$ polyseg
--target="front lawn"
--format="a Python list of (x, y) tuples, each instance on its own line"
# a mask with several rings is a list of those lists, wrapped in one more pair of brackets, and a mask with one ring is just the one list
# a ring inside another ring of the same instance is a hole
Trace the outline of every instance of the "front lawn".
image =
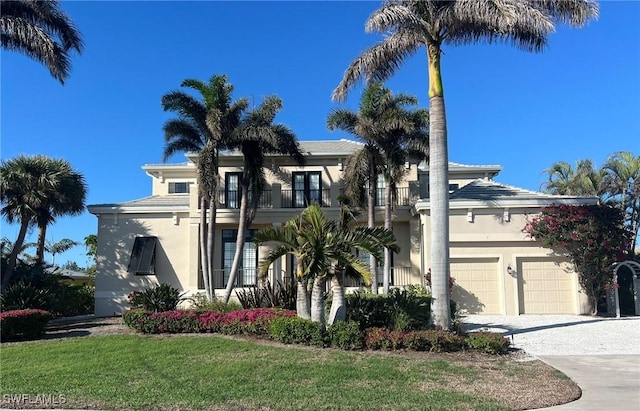
[(2, 378), (2, 407), (17, 407), (7, 403), (8, 396), (18, 394), (64, 396), (63, 408), (185, 410), (191, 409), (224, 410), (493, 410), (534, 408), (565, 402), (580, 395), (576, 385), (539, 361), (518, 362), (508, 357), (495, 357), (469, 353), (447, 354), (368, 352), (353, 352), (245, 341), (212, 335), (167, 336), (112, 335), (82, 338), (3, 344), (0, 354)]

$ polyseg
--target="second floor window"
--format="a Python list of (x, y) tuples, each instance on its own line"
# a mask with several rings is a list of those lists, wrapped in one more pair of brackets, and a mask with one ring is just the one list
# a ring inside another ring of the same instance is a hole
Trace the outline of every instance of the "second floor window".
[(312, 203), (321, 203), (321, 172), (299, 172), (293, 173), (292, 192), (293, 207), (299, 208), (303, 208)]
[(186, 182), (169, 182), (169, 194), (185, 194), (189, 193), (189, 189), (190, 183)]
[(225, 178), (225, 204), (226, 208), (239, 208), (240, 204), (240, 183), (241, 173), (226, 173)]

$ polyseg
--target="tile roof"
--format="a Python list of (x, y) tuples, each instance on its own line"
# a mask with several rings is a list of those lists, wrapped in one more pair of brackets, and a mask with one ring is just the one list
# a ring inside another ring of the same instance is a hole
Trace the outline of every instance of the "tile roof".
[(189, 195), (173, 195), (161, 196), (155, 195), (120, 203), (96, 204), (88, 206), (91, 208), (100, 208), (115, 207), (119, 208), (128, 207), (156, 207), (160, 208), (165, 207), (189, 207)]
[(521, 199), (553, 199), (559, 197), (514, 186), (496, 182), (492, 180), (477, 179), (473, 181), (453, 192), (450, 196), (450, 200), (485, 200), (492, 201), (500, 198)]

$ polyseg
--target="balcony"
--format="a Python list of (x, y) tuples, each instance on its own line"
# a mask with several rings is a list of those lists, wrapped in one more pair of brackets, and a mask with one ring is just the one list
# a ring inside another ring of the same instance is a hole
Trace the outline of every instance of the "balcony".
[[(412, 267), (391, 267), (390, 286), (404, 286), (409, 285), (414, 283), (412, 276)], [(345, 287), (366, 287), (363, 281), (350, 278), (345, 278)], [(383, 268), (378, 266), (377, 271), (377, 282), (379, 287), (383, 287)]]

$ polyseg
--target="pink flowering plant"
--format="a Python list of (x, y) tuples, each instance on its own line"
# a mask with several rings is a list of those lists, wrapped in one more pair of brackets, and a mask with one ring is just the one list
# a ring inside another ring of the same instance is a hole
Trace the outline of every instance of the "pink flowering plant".
[(44, 335), (47, 323), (52, 318), (52, 314), (48, 311), (37, 309), (24, 309), (20, 310), (13, 310), (0, 312), (0, 337), (3, 341), (26, 338), (24, 339), (36, 338)]
[(540, 215), (533, 217), (526, 225), (523, 231), (530, 237), (541, 242), (544, 246), (552, 249), (555, 253), (569, 258), (578, 274), (578, 279), (594, 308), (593, 314), (597, 314), (597, 302), (603, 295), (608, 281), (610, 281), (612, 263), (625, 259), (631, 237), (629, 231), (624, 223), (624, 215), (619, 209), (605, 205), (589, 206), (555, 205), (543, 209)]

